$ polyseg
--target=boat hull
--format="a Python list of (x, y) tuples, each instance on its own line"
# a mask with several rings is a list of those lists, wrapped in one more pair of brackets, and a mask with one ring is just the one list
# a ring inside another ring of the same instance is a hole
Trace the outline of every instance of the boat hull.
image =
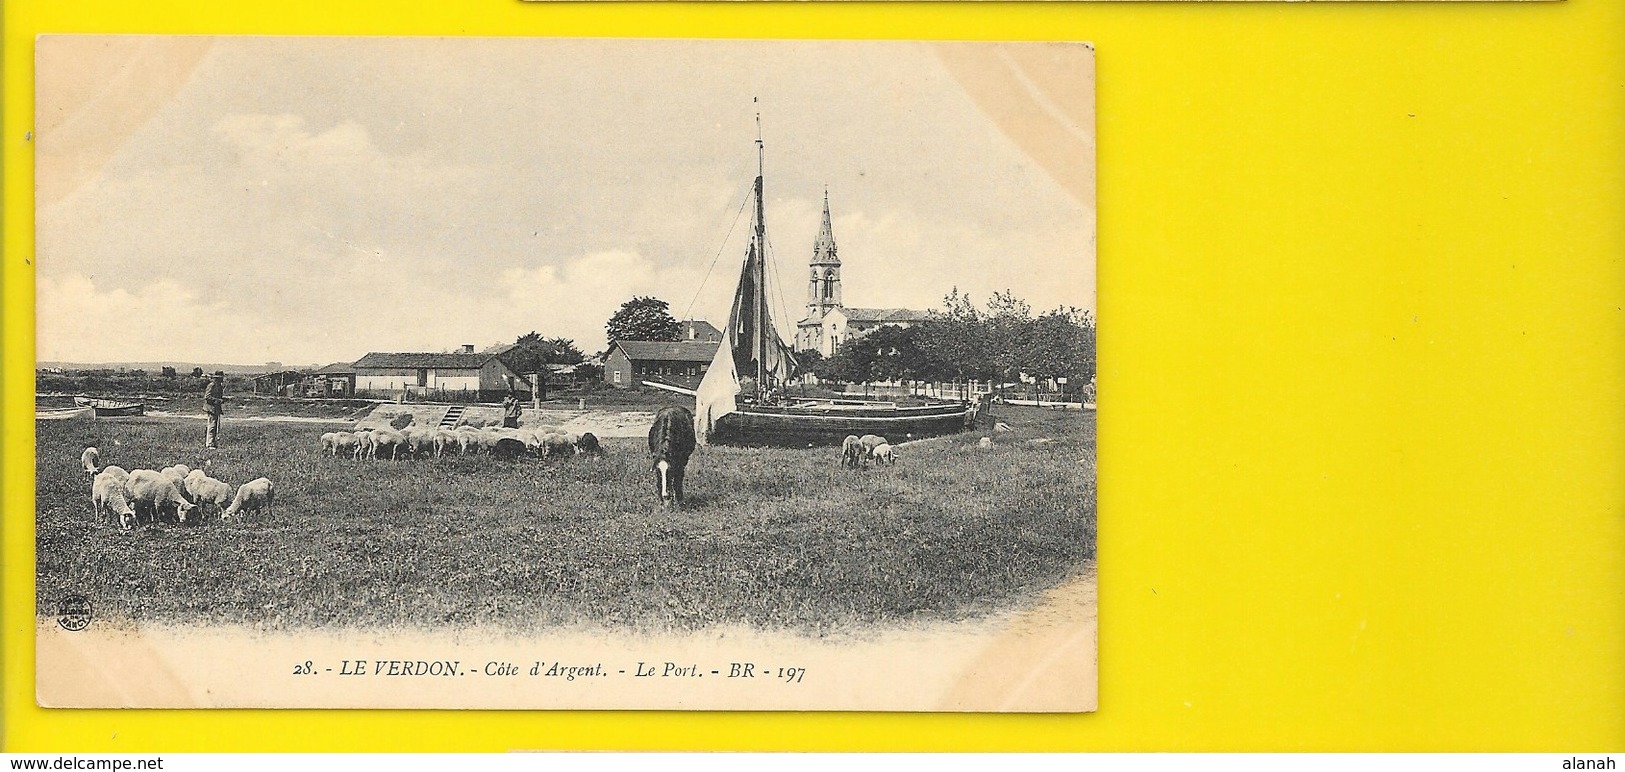
[(92, 408), (96, 417), (116, 417), (139, 416), (144, 415), (144, 403), (113, 402), (114, 401), (76, 397), (74, 402), (81, 407), (88, 407)]
[(847, 406), (823, 408), (777, 408), (743, 407), (718, 419), (710, 437), (711, 442), (731, 445), (805, 447), (809, 445), (838, 447), (847, 436), (879, 435), (895, 443), (921, 438), (954, 434), (970, 428), (973, 416), (968, 405), (934, 405), (914, 408), (856, 408)]

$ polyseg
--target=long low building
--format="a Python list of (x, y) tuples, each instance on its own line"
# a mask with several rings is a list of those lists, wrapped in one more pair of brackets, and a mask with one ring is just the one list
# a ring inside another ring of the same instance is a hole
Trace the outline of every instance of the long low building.
[(434, 399), (460, 399), (486, 401), (501, 399), (511, 389), (528, 400), (531, 389), (531, 381), (500, 353), (476, 353), (471, 346), (465, 346), (463, 351), (454, 353), (399, 353), (371, 352), (354, 363), (355, 392), (360, 395), (389, 396), (405, 393), (415, 397)]
[(619, 341), (612, 345), (605, 358), (604, 382), (612, 386), (623, 388), (637, 385), (646, 380), (670, 384), (692, 389), (696, 388), (717, 352), (720, 342), (701, 340), (684, 340), (672, 342), (646, 341)]

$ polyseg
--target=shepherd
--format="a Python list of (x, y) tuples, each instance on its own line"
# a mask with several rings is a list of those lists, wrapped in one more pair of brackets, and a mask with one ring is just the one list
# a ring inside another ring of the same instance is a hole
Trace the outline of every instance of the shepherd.
[(681, 508), (683, 499), (683, 484), (686, 465), (696, 445), (693, 413), (680, 405), (662, 408), (657, 414), (649, 433), (649, 448), (656, 474), (657, 491), (665, 508)]
[(522, 408), (511, 385), (502, 403), (503, 413), (503, 428), (518, 429), (522, 412)]
[(224, 375), (223, 371), (216, 371), (206, 387), (204, 398), (207, 422), (205, 442), (208, 449), (213, 449), (217, 448), (221, 418), (222, 418), (224, 401), (223, 382)]

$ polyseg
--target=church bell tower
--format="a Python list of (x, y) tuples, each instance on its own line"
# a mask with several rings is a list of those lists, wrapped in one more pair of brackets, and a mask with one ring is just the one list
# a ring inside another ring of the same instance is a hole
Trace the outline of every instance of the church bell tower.
[(829, 311), (842, 305), (840, 277), (840, 263), (832, 230), (828, 194), (825, 190), (822, 224), (814, 246), (813, 254), (809, 264), (810, 272), (808, 299), (808, 321), (820, 321)]

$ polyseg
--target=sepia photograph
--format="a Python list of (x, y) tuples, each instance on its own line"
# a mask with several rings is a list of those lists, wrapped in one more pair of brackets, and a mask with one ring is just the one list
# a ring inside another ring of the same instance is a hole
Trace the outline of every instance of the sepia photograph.
[(1079, 712), (1096, 709), (1096, 375), (1094, 50), (1088, 43), (139, 36), (54, 35), (38, 39), (35, 130), (36, 698), (45, 707), (616, 709)]

